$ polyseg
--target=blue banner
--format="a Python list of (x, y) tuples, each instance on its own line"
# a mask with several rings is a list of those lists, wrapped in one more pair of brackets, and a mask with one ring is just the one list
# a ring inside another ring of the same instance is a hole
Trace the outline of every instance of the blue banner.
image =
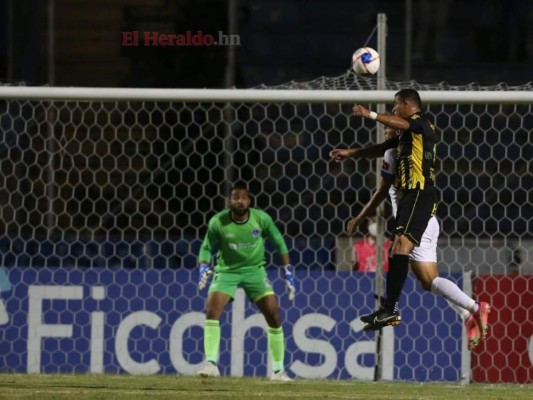
[[(197, 271), (191, 270), (76, 268), (22, 268), (12, 267), (0, 274), (0, 329), (1, 335), (0, 372), (67, 373), (196, 374), (203, 360), (203, 331), (206, 291), (197, 292)], [(296, 271), (299, 289), (294, 303), (286, 298), (284, 283), (277, 269), (267, 271), (279, 298), (286, 341), (286, 367), (289, 375), (303, 378), (358, 379), (373, 379), (376, 360), (376, 332), (364, 333), (358, 316), (374, 311), (374, 273), (337, 273), (330, 271)], [(400, 304), (403, 322), (397, 327), (383, 329), (383, 379), (421, 381), (459, 381), (461, 376), (461, 356), (462, 328), (460, 319), (444, 300), (421, 290), (417, 282), (409, 277)], [(221, 320), (220, 370), (223, 375), (244, 376), (265, 376), (270, 372), (264, 318), (240, 290), (234, 302), (229, 305)], [(461, 275), (447, 276), (462, 286)]]

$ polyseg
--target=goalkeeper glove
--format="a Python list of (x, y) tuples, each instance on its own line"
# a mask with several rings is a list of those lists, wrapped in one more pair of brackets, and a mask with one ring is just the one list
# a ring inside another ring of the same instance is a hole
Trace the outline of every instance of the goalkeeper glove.
[(198, 286), (200, 291), (201, 290), (206, 286), (210, 276), (213, 274), (213, 271), (209, 264), (201, 263), (199, 269), (200, 267), (199, 274), (199, 281)]
[(287, 289), (288, 295), (289, 300), (294, 300), (296, 291), (296, 286), (294, 278), (293, 271), (294, 267), (289, 264), (283, 267), (284, 269), (285, 281)]

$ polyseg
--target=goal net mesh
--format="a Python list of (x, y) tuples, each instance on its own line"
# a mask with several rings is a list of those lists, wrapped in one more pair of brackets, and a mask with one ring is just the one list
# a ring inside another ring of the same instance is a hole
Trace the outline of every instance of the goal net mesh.
[[(353, 303), (361, 281), (371, 286), (374, 276), (351, 272), (353, 242), (366, 233), (365, 225), (355, 239), (345, 235), (346, 222), (369, 200), (376, 186), (375, 161), (362, 160), (333, 163), (328, 156), (330, 149), (361, 146), (378, 141), (375, 122), (353, 117), (350, 104), (240, 103), (135, 101), (59, 101), (1, 100), (0, 105), (0, 262), (9, 277), (15, 268), (33, 269), (46, 283), (58, 272), (77, 274), (83, 268), (179, 270), (189, 275), (183, 286), (196, 282), (197, 253), (210, 217), (225, 207), (225, 191), (233, 181), (247, 182), (255, 206), (269, 212), (287, 240), (292, 263), (297, 266), (300, 282), (299, 303), (283, 303), (286, 323), (316, 302), (336, 309), (341, 324), (343, 309), (370, 311), (375, 307), (372, 295), (362, 298), (363, 305)], [(473, 295), (489, 296), (492, 288), (504, 290), (505, 275), (525, 275), (533, 273), (531, 171), (533, 104), (424, 104), (424, 109), (434, 120), (441, 138), (437, 151), (439, 165), (436, 182), (441, 194), (438, 216), (441, 226), (438, 255), (440, 272), (463, 285), (463, 273), (471, 271), (474, 277), (502, 277), (490, 282), (474, 280)], [(402, 357), (395, 360), (392, 378), (412, 380), (461, 380), (461, 370), (450, 369), (452, 357), (460, 358), (463, 351), (460, 320), (442, 301), (420, 293), (413, 281), (407, 286), (418, 293), (405, 292), (402, 299), (402, 311), (432, 313), (428, 328), (413, 321), (403, 345), (395, 344)], [(259, 89), (375, 90), (376, 81), (348, 74)], [(319, 369), (328, 360), (296, 346), (290, 324), (287, 360), (289, 374), (299, 375), (289, 367), (297, 361), (315, 367), (310, 377), (350, 377), (350, 369), (340, 363), (330, 371)], [(472, 357), (473, 376), (479, 381), (507, 381), (506, 369), (490, 370), (477, 366), (475, 357), (490, 356), (490, 365), (507, 352), (505, 340), (517, 334), (515, 324), (502, 325), (491, 351)], [(446, 83), (426, 84), (411, 82), (386, 82), (388, 91), (409, 87), (421, 90), (474, 91), (532, 91), (533, 84), (484, 86), (477, 85), (455, 86)], [(0, 370), (20, 370), (24, 360), (16, 355), (23, 331), (19, 324), (11, 328), (20, 335), (2, 344)], [(245, 356), (245, 373), (263, 371), (267, 355), (254, 358), (257, 346)], [(14, 303), (5, 290), (1, 293), (12, 321), (24, 312), (25, 302)], [(55, 372), (77, 370), (66, 354), (62, 363), (51, 361), (40, 370)], [(186, 349), (198, 363), (202, 352), (201, 331), (197, 331)], [(192, 311), (203, 312), (204, 292), (181, 298)], [(353, 285), (338, 293), (335, 276), (348, 276)], [(517, 305), (503, 305), (522, 314), (528, 308), (518, 292)], [(251, 332), (247, 339), (263, 349), (263, 335)], [(420, 372), (426, 356), (434, 360), (434, 372)], [(269, 246), (268, 267), (276, 267), (279, 259)], [(314, 339), (328, 340), (328, 330), (309, 333)], [(451, 342), (450, 347), (440, 346), (429, 334)], [(437, 320), (454, 320), (453, 330)], [(223, 355), (231, 345), (225, 337), (221, 350)], [(375, 364), (374, 358), (361, 362), (369, 368)], [(495, 311), (494, 319), (507, 312), (505, 308)], [(328, 273), (332, 280), (322, 281), (321, 272)], [(58, 346), (58, 353), (76, 351)], [(144, 343), (140, 336), (132, 345)], [(422, 350), (414, 343), (426, 343)], [(388, 204), (384, 215), (391, 215)]]

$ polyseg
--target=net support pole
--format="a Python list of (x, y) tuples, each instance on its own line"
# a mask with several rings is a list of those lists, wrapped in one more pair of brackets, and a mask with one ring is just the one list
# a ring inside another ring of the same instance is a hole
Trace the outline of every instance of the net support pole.
[[(47, 143), (46, 147), (48, 152), (49, 158), (47, 169), (47, 185), (46, 190), (48, 202), (48, 208), (46, 216), (46, 225), (48, 229), (48, 236), (52, 237), (55, 224), (55, 208), (54, 204), (55, 196), (55, 155), (56, 151), (55, 132), (54, 122), (56, 115), (54, 105), (51, 101), (46, 109), (46, 116), (48, 132)], [(47, 38), (48, 42), (47, 56), (48, 74), (48, 84), (54, 87), (55, 81), (55, 0), (49, 0), (48, 5), (48, 34)]]
[(405, 36), (404, 59), (404, 80), (407, 81), (411, 79), (412, 57), (412, 16), (413, 4), (412, 0), (405, 0)]
[[(224, 193), (228, 193), (234, 179), (233, 157), (232, 155), (234, 150), (232, 125), (235, 110), (232, 105), (228, 103), (224, 107), (224, 119), (225, 123), (224, 132), (224, 155), (225, 187)], [(235, 86), (235, 46), (229, 45), (226, 53), (227, 57), (225, 73), (225, 87), (229, 89)], [(227, 15), (228, 21), (228, 34), (233, 38), (237, 31), (237, 0), (229, 0), (228, 3)]]
[[(471, 379), (471, 353), (468, 347), (468, 340), (466, 340), (466, 330), (464, 324), (462, 324), (461, 356), (461, 384), (466, 385), (470, 383)], [(463, 292), (472, 298), (473, 293), (472, 276), (472, 271), (468, 271), (463, 273)]]
[(9, 0), (7, 3), (7, 58), (7, 64), (6, 68), (7, 74), (7, 81), (11, 84), (14, 80), (13, 74), (14, 72), (14, 10), (14, 0)]
[[(383, 294), (383, 288), (384, 242), (385, 226), (383, 214), (384, 214), (384, 207), (381, 203), (376, 210), (377, 233), (376, 240), (376, 293), (380, 299)], [(377, 90), (384, 90), (386, 83), (386, 47), (387, 25), (387, 15), (381, 12), (377, 17), (377, 50), (380, 55), (380, 67), (377, 74)], [(383, 368), (382, 363), (383, 359), (382, 355), (381, 342), (382, 333), (380, 332), (376, 341), (377, 355), (377, 360), (375, 369), (374, 380), (378, 381), (382, 379), (382, 374)], [(375, 143), (383, 141), (384, 129), (383, 125), (378, 123), (376, 126), (376, 134)], [(382, 158), (377, 158), (375, 165), (376, 170), (375, 174), (376, 182), (376, 190), (379, 183)], [(376, 109), (378, 113), (384, 113), (386, 110), (384, 103), (378, 103)]]

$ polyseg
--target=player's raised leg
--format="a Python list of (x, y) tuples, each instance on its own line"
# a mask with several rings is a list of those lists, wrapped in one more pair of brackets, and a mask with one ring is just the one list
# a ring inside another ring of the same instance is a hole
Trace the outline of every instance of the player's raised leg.
[[(482, 331), (478, 324), (476, 317), (479, 306), (474, 300), (467, 295), (453, 282), (445, 278), (439, 277), (437, 271), (437, 264), (433, 262), (423, 262), (417, 261), (411, 263), (412, 269), (420, 282), (423, 289), (432, 293), (443, 296), (454, 309), (463, 317), (465, 325), (469, 349), (472, 350), (478, 345), (482, 335)], [(486, 318), (483, 322), (487, 323)]]

